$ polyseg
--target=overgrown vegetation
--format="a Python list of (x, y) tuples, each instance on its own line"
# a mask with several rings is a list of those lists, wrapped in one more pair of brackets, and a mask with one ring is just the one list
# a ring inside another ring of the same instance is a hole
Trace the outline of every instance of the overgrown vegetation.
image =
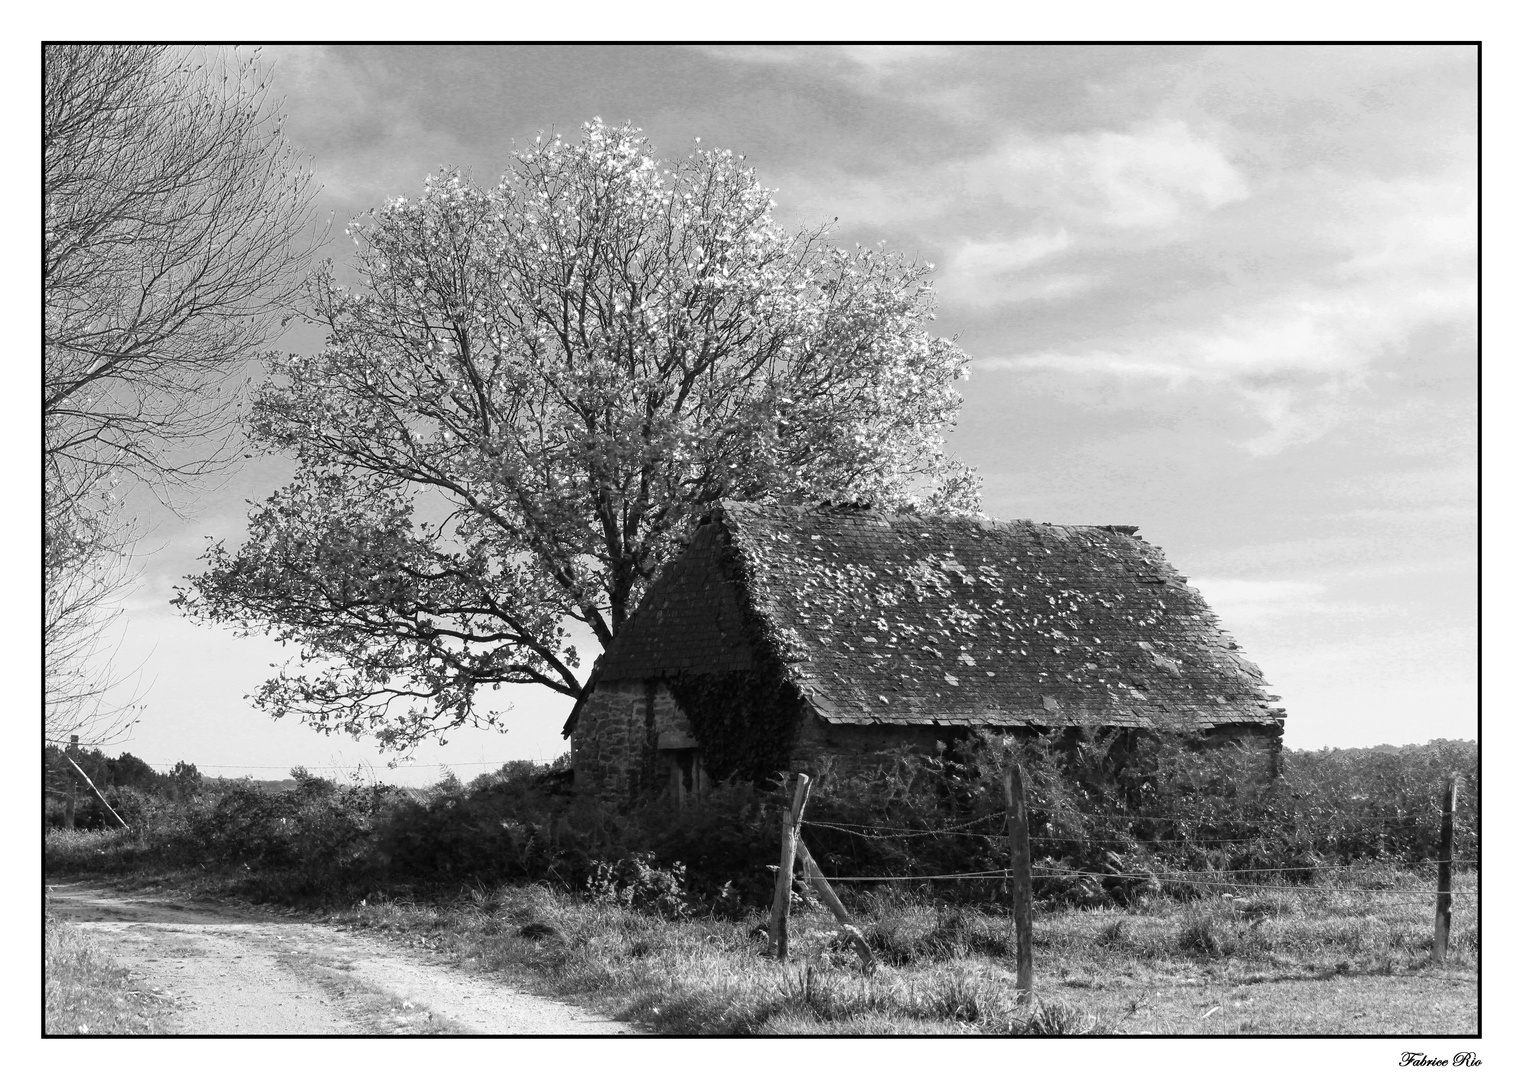
[[(1322, 869), (1365, 860), (1387, 860), (1410, 867), (1437, 858), (1440, 797), (1447, 777), (1458, 776), (1462, 791), (1456, 823), (1456, 858), (1478, 862), (1479, 770), (1475, 743), (1443, 740), (1398, 749), (1285, 752), (1279, 778), (1268, 750), (1234, 745), (1205, 749), (1171, 738), (1130, 738), (1112, 733), (1065, 731), (1028, 741), (973, 740), (940, 759), (883, 753), (875, 770), (841, 769), (825, 761), (815, 781), (805, 838), (828, 875), (936, 875), (1000, 869), (1007, 864), (1002, 775), (1009, 762), (1020, 759), (1025, 777), (1037, 897), (1072, 904), (1135, 903), (1166, 892), (1184, 899), (1202, 894), (1190, 881), (1214, 873), (1257, 882), (1311, 883)], [(946, 887), (965, 899), (991, 898), (1001, 886), (977, 881)]]
[[(47, 833), (48, 872), (132, 873), (325, 912), (331, 918), (450, 954), (471, 968), (510, 969), (534, 985), (661, 1031), (718, 1033), (963, 1031), (993, 1033), (1473, 1030), (1474, 996), (1433, 990), (1433, 982), (1473, 981), (1480, 953), (1476, 906), (1476, 745), (1443, 741), (1396, 750), (1286, 753), (1283, 778), (1272, 781), (1264, 756), (1236, 748), (1202, 751), (1163, 742), (1122, 748), (1112, 739), (964, 744), (954, 756), (883, 755), (867, 770), (821, 761), (803, 832), (878, 956), (878, 973), (864, 978), (813, 896), (801, 891), (788, 968), (765, 959), (764, 906), (770, 897), (783, 795), (760, 785), (724, 785), (679, 809), (659, 805), (616, 816), (572, 795), (566, 770), (518, 763), (464, 784), (450, 778), (423, 791), (338, 784), (297, 771), (287, 788), (203, 779), (190, 791), (139, 792), (129, 828)], [(843, 878), (985, 872), (1008, 866), (999, 778), (1006, 761), (1021, 754), (1027, 779), (1037, 880), (1037, 1002), (1016, 999), (1007, 897), (1001, 879), (867, 883)], [(1432, 868), (1442, 782), (1454, 772), (1463, 778), (1456, 849), (1458, 898), (1448, 968), (1431, 971)], [(1380, 983), (1398, 1028), (1342, 1017), (1324, 980), (1422, 973), (1421, 985)], [(1252, 987), (1204, 1023), (1193, 985)]]
[[(1201, 749), (1161, 739), (1122, 746), (1112, 737), (1089, 734), (1027, 741), (976, 741), (940, 757), (885, 751), (866, 769), (824, 759), (818, 766), (803, 836), (829, 877), (916, 877), (1000, 871), (1008, 864), (1000, 778), (1007, 763), (1019, 755), (1027, 782), (1037, 897), (1050, 903), (1147, 905), (1165, 894), (1185, 900), (1215, 894), (1217, 882), (1315, 884), (1335, 868), (1370, 859), (1415, 868), (1436, 858), (1440, 795), (1447, 776), (1461, 778), (1455, 854), (1462, 866), (1479, 866), (1476, 744), (1443, 740), (1397, 750), (1288, 752), (1276, 780), (1265, 752), (1236, 747)], [(567, 768), (514, 763), (465, 785), (450, 777), (419, 793), (381, 784), (343, 785), (296, 770), (286, 791), (247, 781), (201, 780), (187, 764), (165, 778), (125, 755), (101, 786), (131, 828), (49, 842), (49, 869), (107, 871), (129, 867), (223, 867), (248, 873), (250, 891), (297, 900), (347, 900), (390, 888), (426, 892), (536, 881), (572, 892), (604, 891), (645, 909), (677, 914), (736, 911), (770, 897), (782, 800), (775, 786), (726, 784), (679, 809), (660, 804), (620, 815), (572, 794)], [(938, 883), (937, 896), (967, 903), (1002, 903), (1005, 884), (996, 877)], [(80, 823), (99, 824), (101, 813), (83, 808)]]
[(55, 828), (64, 826), (67, 793), (72, 790), (76, 795), (75, 827), (87, 829), (99, 829), (118, 824), (112, 814), (91, 791), (89, 783), (104, 796), (110, 806), (130, 822), (144, 818), (138, 807), (145, 801), (177, 801), (198, 791), (202, 778), (196, 765), (181, 761), (165, 773), (161, 773), (128, 752), (112, 759), (97, 749), (76, 749), (68, 754), (60, 746), (45, 746), (43, 752), (44, 826)]
[(752, 646), (761, 659), (753, 669), (721, 673), (681, 674), (668, 680), (672, 694), (704, 748), (705, 767), (712, 775), (758, 782), (786, 767), (793, 749), (796, 723), (777, 721), (777, 717), (798, 718), (806, 707), (794, 686), (784, 676), (780, 664), (772, 657), (766, 645), (754, 642)]

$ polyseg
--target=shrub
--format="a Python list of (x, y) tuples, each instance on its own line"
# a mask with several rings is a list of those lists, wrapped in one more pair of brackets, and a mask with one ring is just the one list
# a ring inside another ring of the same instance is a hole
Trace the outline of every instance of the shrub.
[(653, 852), (631, 854), (612, 863), (598, 862), (587, 880), (587, 888), (594, 900), (618, 904), (642, 912), (673, 918), (684, 917), (692, 913), (684, 884), (685, 868), (679, 862), (665, 869), (654, 864), (656, 859)]
[[(998, 870), (1009, 864), (1000, 778), (1011, 760), (1020, 760), (1025, 780), (1037, 897), (1053, 903), (1143, 905), (1163, 892), (1187, 899), (1201, 890), (1171, 879), (1211, 871), (1231, 872), (1239, 882), (1311, 883), (1324, 867), (1372, 858), (1419, 864), (1437, 856), (1438, 795), (1445, 776), (1456, 771), (1466, 778), (1456, 826), (1456, 857), (1476, 859), (1475, 744), (1442, 741), (1396, 750), (1286, 752), (1283, 778), (1273, 778), (1268, 750), (1242, 746), (1202, 747), (1179, 735), (1067, 729), (1028, 739), (974, 737), (936, 756), (901, 749), (854, 763), (850, 770), (829, 759), (821, 761), (803, 832), (812, 851), (828, 875), (905, 877)], [(973, 881), (928, 886), (941, 896), (976, 903), (1003, 898), (1004, 885)]]
[[(1442, 741), (1398, 750), (1287, 752), (1284, 779), (1271, 779), (1266, 753), (1241, 747), (1199, 748), (1175, 738), (1067, 730), (1028, 740), (972, 738), (933, 756), (900, 748), (846, 764), (826, 757), (819, 762), (802, 836), (827, 876), (916, 879), (857, 889), (843, 882), (850, 909), (885, 915), (910, 896), (1005, 912), (1010, 897), (1001, 872), (1009, 866), (1001, 777), (1010, 760), (1020, 760), (1026, 778), (1036, 895), (1049, 905), (1143, 905), (1164, 892), (1184, 900), (1210, 897), (1216, 889), (1179, 879), (1228, 880), (1243, 884), (1312, 882), (1338, 864), (1374, 858), (1416, 867), (1436, 856), (1439, 791), (1446, 774), (1466, 777), (1456, 828), (1456, 857), (1478, 860), (1475, 744)], [(181, 769), (180, 787), (108, 789), (132, 827), (100, 835), (101, 844), (47, 842), (48, 868), (109, 869), (135, 865), (248, 867), (270, 888), (293, 896), (364, 893), (382, 886), (447, 891), (538, 880), (650, 910), (738, 917), (770, 901), (786, 787), (725, 783), (677, 808), (653, 803), (622, 815), (568, 792), (566, 769), (513, 763), (465, 785), (450, 777), (424, 792), (339, 784), (296, 769), (288, 791), (242, 781), (193, 780)], [(981, 948), (949, 923), (924, 934), (901, 926), (869, 941), (892, 962), (907, 962), (940, 948)], [(1209, 953), (1223, 941), (1206, 920), (1188, 947)], [(926, 882), (923, 876), (993, 872), (994, 877)]]
[(765, 868), (777, 862), (781, 820), (781, 797), (748, 783), (721, 784), (678, 808), (656, 805), (644, 807), (629, 818), (622, 841), (634, 849), (647, 848), (663, 864), (681, 863), (686, 869), (690, 892), (712, 904), (732, 908), (770, 903), (773, 890), (773, 873)]

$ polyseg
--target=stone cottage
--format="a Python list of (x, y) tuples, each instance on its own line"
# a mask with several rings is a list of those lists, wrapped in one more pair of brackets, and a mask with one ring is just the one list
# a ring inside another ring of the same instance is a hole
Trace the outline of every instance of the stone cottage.
[(1023, 732), (1069, 725), (1183, 730), (1212, 742), (1245, 738), (1278, 748), (1286, 714), (1265, 691), (1262, 673), (1221, 629), (1205, 601), (1132, 526), (1067, 526), (946, 516), (896, 515), (858, 506), (809, 507), (726, 502), (699, 527), (689, 548), (660, 573), (605, 653), (567, 721), (578, 789), (622, 801), (663, 792), (677, 802), (725, 778), (756, 780), (805, 764), (817, 753), (844, 755), (906, 744), (928, 752), (975, 729)]

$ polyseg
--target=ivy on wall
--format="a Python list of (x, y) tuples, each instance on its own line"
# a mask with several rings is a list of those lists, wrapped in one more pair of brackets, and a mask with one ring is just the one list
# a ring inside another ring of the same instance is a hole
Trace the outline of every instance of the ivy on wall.
[(703, 750), (705, 769), (716, 781), (729, 780), (759, 783), (788, 768), (796, 734), (805, 705), (797, 690), (787, 682), (781, 665), (770, 658), (749, 671), (669, 677), (668, 682), (676, 702), (686, 716)]
[(754, 570), (738, 552), (738, 545), (716, 544), (714, 549), (724, 576), (738, 587), (743, 627), (752, 647), (754, 665), (750, 670), (699, 674), (687, 673), (666, 677), (674, 698), (688, 719), (703, 752), (705, 767), (712, 779), (761, 783), (788, 768), (800, 723), (808, 707), (788, 678), (782, 660), (786, 647), (769, 635), (766, 623), (757, 617), (751, 601)]

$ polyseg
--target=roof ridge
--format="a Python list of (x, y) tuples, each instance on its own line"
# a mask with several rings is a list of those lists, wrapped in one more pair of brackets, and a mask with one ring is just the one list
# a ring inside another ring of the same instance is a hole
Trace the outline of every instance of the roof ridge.
[(1062, 529), (1098, 530), (1135, 537), (1141, 526), (1130, 524), (1063, 524), (1026, 518), (996, 518), (981, 514), (974, 516), (956, 513), (941, 513), (900, 510), (869, 502), (834, 501), (826, 500), (806, 503), (742, 500), (723, 497), (716, 506), (718, 510), (745, 513), (773, 514), (795, 520), (808, 516), (839, 515), (857, 515), (895, 521), (909, 521), (916, 520), (970, 522), (986, 528), (1016, 525)]

